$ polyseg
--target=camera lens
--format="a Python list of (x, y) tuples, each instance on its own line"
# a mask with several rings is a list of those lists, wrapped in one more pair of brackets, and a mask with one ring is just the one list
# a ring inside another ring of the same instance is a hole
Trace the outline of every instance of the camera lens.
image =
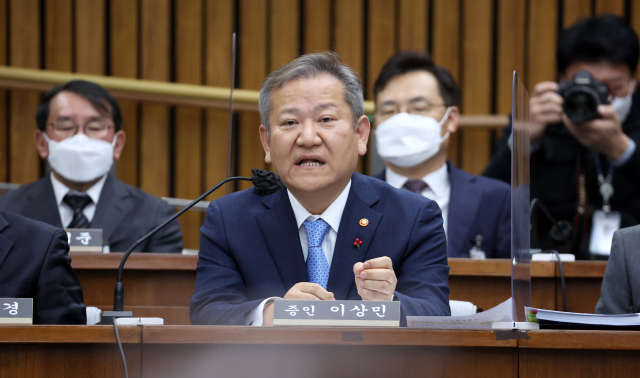
[(564, 101), (564, 110), (568, 117), (573, 121), (577, 123), (582, 123), (597, 118), (597, 109), (598, 103), (596, 98), (590, 93), (586, 91), (578, 90), (567, 95)]

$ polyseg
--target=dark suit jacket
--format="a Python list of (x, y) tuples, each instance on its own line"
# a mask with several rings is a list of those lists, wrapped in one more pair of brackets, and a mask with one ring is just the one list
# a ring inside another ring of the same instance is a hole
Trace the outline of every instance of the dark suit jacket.
[[(226, 196), (211, 203), (208, 208), (205, 223), (201, 229), (202, 235), (195, 289), (191, 302), (190, 312), (192, 324), (213, 324), (244, 325), (246, 315), (267, 297), (283, 297), (289, 289), (298, 282), (309, 282), (295, 218), (286, 190), (282, 188), (278, 193), (263, 197), (253, 194), (251, 189)], [(446, 244), (441, 215), (435, 202), (406, 191), (400, 191), (379, 180), (354, 173), (350, 190), (339, 228), (327, 288), (339, 300), (360, 300), (354, 280), (353, 267), (355, 263), (383, 256), (391, 257), (398, 280), (395, 295), (400, 300), (403, 317), (407, 315), (449, 315), (448, 267), (446, 257)], [(365, 242), (359, 250), (352, 245), (356, 237)], [(361, 227), (358, 223), (363, 217), (369, 220), (369, 226)]]
[[(469, 251), (475, 244), (476, 235), (482, 235), (483, 241), (481, 248), (485, 253), (487, 258), (511, 258), (511, 191), (509, 185), (499, 181), (471, 174), (456, 168), (451, 162), (447, 162), (451, 189), (448, 216), (448, 257), (470, 257)], [(386, 182), (386, 171), (384, 170), (374, 177)]]
[(77, 277), (70, 264), (71, 260), (68, 255), (69, 248), (66, 235), (61, 229), (14, 214), (0, 211), (0, 298), (33, 298), (33, 324), (86, 324), (86, 310), (83, 300), (83, 292)]
[(595, 312), (599, 314), (621, 314), (640, 313), (640, 226), (633, 227), (619, 230), (614, 233), (611, 251), (604, 276), (601, 291), (601, 297), (597, 304)]
[[(542, 137), (539, 148), (530, 154), (530, 199), (538, 198), (551, 213), (556, 221), (565, 220), (575, 225), (579, 192), (578, 185), (579, 169), (585, 174), (588, 205), (591, 213), (602, 208), (602, 202), (592, 153), (580, 144), (569, 132), (563, 124), (548, 125)], [(622, 212), (622, 228), (640, 224), (640, 158), (640, 89), (633, 96), (633, 101), (630, 113), (622, 126), (623, 132), (637, 144), (635, 152), (623, 166), (614, 169), (613, 182), (615, 192), (611, 199), (612, 210)], [(588, 248), (591, 224), (574, 228), (572, 241), (561, 243), (554, 241), (549, 232), (552, 223), (546, 221), (534, 225), (540, 237), (531, 239), (532, 248), (555, 249), (562, 253), (574, 253), (579, 258), (589, 258)], [(495, 152), (483, 175), (511, 183), (511, 150), (507, 144), (512, 132), (510, 124), (505, 129), (495, 148)], [(608, 162), (605, 156), (600, 156), (605, 175), (608, 170)]]
[[(103, 229), (103, 237), (109, 240), (111, 252), (124, 252), (136, 241), (174, 214), (173, 209), (166, 202), (139, 189), (125, 184), (110, 174), (106, 180), (97, 205), (94, 217), (90, 227)], [(37, 181), (23, 186), (16, 190), (0, 196), (0, 209), (22, 215), (61, 228), (62, 226), (50, 176), (46, 176)], [(181, 252), (183, 247), (182, 235), (179, 223), (175, 221), (134, 249), (138, 252)]]

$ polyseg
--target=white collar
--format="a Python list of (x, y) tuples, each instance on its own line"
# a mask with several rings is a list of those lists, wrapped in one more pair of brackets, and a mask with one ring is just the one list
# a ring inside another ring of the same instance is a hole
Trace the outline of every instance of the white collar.
[[(50, 176), (57, 205), (60, 206), (65, 196), (70, 192), (78, 193), (78, 192), (69, 188), (61, 182), (55, 178), (53, 172), (51, 172)], [(108, 174), (105, 174), (101, 180), (100, 180), (86, 191), (84, 194), (87, 194), (92, 200), (95, 205), (97, 205), (100, 196), (106, 180)]]
[[(445, 191), (449, 184), (448, 169), (446, 162), (443, 166), (435, 171), (428, 174), (421, 179), (427, 184), (429, 188), (436, 196), (440, 196)], [(386, 182), (396, 188), (401, 189), (408, 180), (410, 179), (395, 172), (386, 166), (385, 170), (386, 178)]]
[(304, 208), (287, 188), (287, 192), (296, 220), (298, 229), (302, 226), (303, 222), (307, 220), (310, 216), (314, 220), (321, 218), (326, 221), (335, 232), (338, 232), (343, 212), (346, 205), (351, 184), (351, 179), (343, 191), (329, 207), (320, 215), (312, 215), (309, 211)]

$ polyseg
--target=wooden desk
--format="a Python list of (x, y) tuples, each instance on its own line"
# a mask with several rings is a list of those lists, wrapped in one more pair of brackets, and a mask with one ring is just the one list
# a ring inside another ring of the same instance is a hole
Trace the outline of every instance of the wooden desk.
[[(525, 332), (497, 331), (426, 330), (394, 328), (265, 328), (210, 326), (120, 326), (120, 335), (123, 342), (130, 377), (284, 377), (312, 376), (317, 377), (357, 376), (390, 377), (599, 377), (634, 377), (640, 369), (640, 332), (618, 331), (586, 331), (542, 330)], [(0, 377), (91, 377), (123, 377), (123, 367), (111, 326), (0, 326)]]
[[(23, 378), (43, 377), (52, 378), (87, 377), (124, 377), (124, 368), (117, 345), (113, 327), (109, 326), (10, 326), (2, 325), (0, 329), (0, 377)], [(119, 332), (128, 365), (129, 378), (141, 378), (141, 364), (142, 356), (141, 337), (142, 331), (140, 327), (120, 327)]]
[[(165, 319), (167, 325), (186, 325), (190, 323), (188, 309), (195, 283), (195, 271), (198, 257), (173, 254), (133, 253), (127, 261), (123, 278), (125, 289), (125, 309), (134, 311), (136, 316), (159, 316)], [(450, 299), (470, 301), (483, 310), (494, 307), (511, 296), (511, 266), (509, 260), (501, 259), (476, 260), (453, 258), (449, 260), (450, 268)], [(71, 253), (72, 263), (83, 287), (85, 304), (107, 310), (112, 309), (116, 272), (123, 254), (119, 253), (105, 254)], [(606, 265), (606, 261), (580, 261), (563, 264), (565, 273), (568, 311), (577, 312), (594, 312), (596, 303), (600, 296), (600, 286)], [(533, 262), (532, 267), (532, 306), (549, 309), (562, 309), (559, 270), (555, 262)]]

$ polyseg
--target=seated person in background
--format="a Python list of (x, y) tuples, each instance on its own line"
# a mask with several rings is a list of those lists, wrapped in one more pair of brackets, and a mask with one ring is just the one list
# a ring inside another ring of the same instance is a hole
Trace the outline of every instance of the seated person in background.
[[(48, 161), (51, 173), (33, 183), (21, 187), (0, 197), (0, 209), (15, 213), (59, 227), (70, 228), (97, 228), (103, 230), (103, 237), (108, 240), (111, 252), (123, 252), (144, 235), (173, 215), (173, 209), (165, 201), (123, 183), (109, 173), (114, 161), (119, 158), (125, 143), (125, 133), (120, 129), (122, 121), (120, 110), (114, 98), (100, 86), (91, 82), (74, 80), (61, 87), (55, 87), (45, 94), (36, 114), (38, 129), (35, 133), (35, 143), (41, 158)], [(183, 247), (182, 234), (178, 223), (174, 222), (135, 249), (139, 252), (181, 252)]]
[(33, 324), (86, 324), (86, 310), (83, 300), (82, 286), (70, 264), (71, 260), (68, 255), (69, 248), (65, 232), (52, 226), (11, 213), (0, 211), (0, 298), (33, 298)]
[(614, 233), (610, 256), (607, 265), (603, 280), (601, 291), (601, 297), (597, 304), (595, 312), (599, 314), (621, 314), (640, 313), (640, 226), (637, 226), (619, 230)]
[(434, 64), (429, 55), (405, 50), (393, 55), (383, 67), (374, 85), (374, 96), (376, 108), (374, 120), (377, 149), (387, 168), (375, 176), (395, 187), (408, 190), (436, 201), (441, 209), (447, 236), (449, 257), (470, 257), (470, 251), (478, 239), (482, 241), (480, 248), (487, 258), (511, 258), (511, 194), (509, 185), (499, 181), (470, 174), (455, 167), (447, 158), (447, 150), (450, 141), (449, 136), (456, 132), (460, 115), (457, 105), (460, 97), (459, 87), (448, 70)]
[[(608, 85), (611, 103), (597, 106), (598, 118), (578, 125), (569, 119), (563, 110), (564, 98), (558, 93), (559, 85), (554, 82), (541, 82), (534, 86), (530, 96), (531, 155), (530, 160), (530, 196), (532, 200), (536, 198), (549, 210), (550, 214), (538, 213), (543, 222), (534, 222), (532, 231), (539, 236), (531, 238), (532, 248), (555, 249), (562, 253), (573, 253), (579, 258), (588, 259), (592, 216), (596, 210), (602, 210), (604, 203), (601, 191), (610, 183), (615, 191), (610, 200), (610, 209), (621, 213), (621, 228), (640, 224), (640, 150), (636, 146), (640, 141), (640, 98), (637, 91), (636, 75), (640, 49), (637, 35), (622, 18), (610, 15), (583, 19), (560, 34), (557, 49), (558, 81), (570, 82), (578, 71), (588, 71), (596, 80)], [(511, 127), (507, 126), (497, 144), (495, 153), (483, 175), (511, 182)]]
[[(263, 83), (259, 103), (261, 117), (260, 136), (266, 155), (265, 163), (271, 163), (285, 186), (274, 194), (261, 197), (248, 190), (226, 196), (210, 203), (203, 228), (195, 288), (190, 310), (192, 324), (272, 325), (274, 298), (318, 300), (400, 300), (403, 317), (409, 315), (449, 315), (448, 266), (446, 256), (446, 241), (440, 211), (435, 202), (354, 172), (359, 157), (366, 153), (370, 124), (364, 113), (364, 102), (361, 82), (352, 70), (340, 62), (340, 58), (334, 53), (316, 53), (302, 56), (271, 73)], [(356, 238), (363, 242), (359, 249), (353, 244)]]

